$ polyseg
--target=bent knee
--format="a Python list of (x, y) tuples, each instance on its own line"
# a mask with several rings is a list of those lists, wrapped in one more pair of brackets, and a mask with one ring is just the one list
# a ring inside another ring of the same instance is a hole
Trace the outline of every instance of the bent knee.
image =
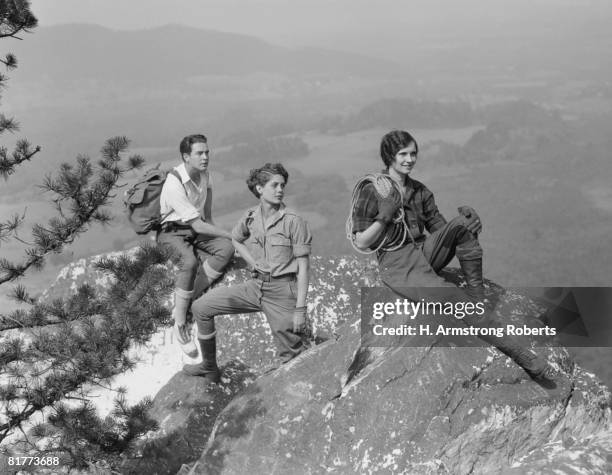
[(468, 229), (467, 225), (468, 223), (468, 219), (461, 215), (460, 215), (453, 218), (449, 223), (450, 227), (454, 230), (461, 236), (465, 235), (466, 238), (473, 238), (472, 233)]
[(199, 260), (195, 255), (186, 253), (180, 257), (179, 268), (184, 271), (197, 272), (199, 264)]
[(218, 261), (222, 261), (224, 265), (228, 263), (234, 255), (235, 250), (232, 242), (228, 239), (220, 240), (213, 253), (213, 255)]
[(224, 239), (220, 244), (219, 249), (219, 253), (224, 256), (229, 256), (229, 257), (233, 256), (235, 250), (233, 245), (231, 241), (228, 239)]
[(198, 322), (204, 323), (208, 322), (213, 321), (216, 314), (206, 303), (203, 299), (199, 299), (193, 303), (191, 308), (194, 319)]

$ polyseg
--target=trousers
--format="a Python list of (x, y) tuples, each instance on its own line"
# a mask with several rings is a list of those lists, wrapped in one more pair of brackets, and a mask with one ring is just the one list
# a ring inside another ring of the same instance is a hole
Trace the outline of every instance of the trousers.
[(220, 237), (211, 237), (200, 235), (189, 229), (166, 232), (159, 232), (157, 239), (158, 243), (172, 246), (176, 251), (179, 257), (178, 266), (179, 268), (175, 280), (175, 287), (188, 291), (193, 290), (194, 282), (201, 259), (206, 271), (207, 266), (219, 276), (234, 256), (234, 247), (229, 239)]
[[(446, 302), (456, 303), (474, 301), (474, 297), (464, 290), (445, 280), (438, 274), (452, 259), (455, 255), (460, 259), (482, 259), (483, 252), (478, 240), (466, 229), (464, 219), (460, 216), (455, 218), (433, 233), (419, 246), (409, 244), (397, 250), (378, 253), (379, 268), (382, 282), (396, 293), (401, 296), (417, 302), (421, 300), (438, 300), (442, 296)], [(487, 308), (487, 312), (482, 316), (465, 316), (463, 322), (470, 326), (489, 326), (493, 325), (491, 308)], [(438, 288), (443, 288), (443, 296)]]
[(215, 332), (214, 318), (216, 315), (246, 313), (262, 311), (265, 315), (272, 332), (281, 360), (288, 361), (306, 349), (300, 335), (293, 333), (293, 313), (296, 303), (296, 281), (276, 281), (264, 282), (258, 279), (253, 279), (237, 285), (213, 289), (194, 302), (192, 306), (192, 311), (198, 326), (199, 335), (209, 335)]
[[(454, 219), (428, 237), (420, 248), (411, 244), (395, 251), (379, 253), (378, 257), (381, 276), (381, 280), (397, 294), (414, 301), (438, 300), (441, 292), (434, 289), (428, 291), (427, 287), (444, 287), (443, 297), (446, 302), (454, 303), (474, 301), (472, 296), (464, 290), (445, 280), (436, 273), (447, 265), (456, 253), (458, 258), (476, 259), (482, 257), (482, 250), (476, 239), (465, 229), (463, 218), (459, 217)], [(494, 346), (504, 353), (517, 361), (524, 360), (525, 348), (514, 338), (507, 335), (502, 339), (482, 334), (481, 339)], [(481, 315), (466, 315), (461, 321), (468, 326), (481, 327), (497, 327), (492, 308), (485, 305), (485, 313)]]
[[(379, 267), (382, 281), (392, 289), (402, 287), (453, 287), (457, 290), (456, 294), (465, 299), (463, 291), (442, 278), (438, 274), (456, 255), (460, 259), (482, 259), (483, 252), (478, 240), (465, 228), (463, 217), (456, 217), (441, 228), (431, 234), (420, 246), (416, 246), (411, 243), (397, 250), (387, 252), (383, 251), (378, 254)], [(414, 300), (420, 300), (420, 296)]]

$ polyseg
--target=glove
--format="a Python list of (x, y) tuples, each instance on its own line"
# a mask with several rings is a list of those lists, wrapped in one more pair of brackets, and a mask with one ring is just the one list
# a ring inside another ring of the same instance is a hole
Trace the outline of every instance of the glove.
[(306, 305), (301, 307), (296, 307), (293, 314), (293, 333), (299, 334), (305, 332), (306, 320), (307, 309)]
[(256, 262), (254, 267), (250, 269), (249, 270), (252, 278), (257, 278), (259, 274), (269, 274), (270, 272), (270, 267), (264, 263), (260, 262)]
[(378, 213), (375, 219), (381, 222), (386, 225), (392, 222), (396, 213), (400, 208), (402, 204), (401, 200), (398, 197), (396, 192), (392, 191), (387, 197), (383, 198), (379, 196), (378, 199)]
[(458, 213), (464, 217), (466, 221), (466, 227), (470, 232), (476, 236), (482, 231), (482, 225), (479, 217), (475, 210), (471, 207), (465, 205), (458, 207)]

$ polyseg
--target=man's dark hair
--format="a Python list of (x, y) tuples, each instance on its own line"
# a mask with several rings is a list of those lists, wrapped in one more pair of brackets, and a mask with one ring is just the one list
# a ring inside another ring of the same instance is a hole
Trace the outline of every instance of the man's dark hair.
[(382, 139), (380, 147), (380, 155), (386, 167), (388, 167), (392, 162), (397, 153), (402, 149), (407, 147), (413, 142), (418, 154), (418, 144), (411, 134), (406, 131), (400, 130), (393, 130), (385, 135)]
[(182, 139), (179, 146), (179, 150), (182, 158), (184, 154), (191, 154), (192, 148), (193, 143), (207, 143), (207, 137), (202, 134), (193, 134), (187, 136)]
[(285, 184), (288, 183), (289, 174), (282, 164), (278, 163), (266, 163), (264, 166), (256, 169), (251, 169), (248, 178), (246, 182), (249, 189), (257, 198), (261, 197), (256, 188), (257, 185), (264, 186), (270, 180), (273, 175), (279, 175), (283, 176), (285, 180)]

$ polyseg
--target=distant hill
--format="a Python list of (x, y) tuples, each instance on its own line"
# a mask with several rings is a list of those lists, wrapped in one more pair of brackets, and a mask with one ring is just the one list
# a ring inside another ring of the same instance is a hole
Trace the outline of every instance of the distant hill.
[(13, 43), (13, 51), (20, 58), (19, 76), (26, 78), (35, 77), (61, 81), (120, 78), (137, 81), (153, 82), (206, 75), (237, 75), (261, 72), (271, 72), (311, 76), (334, 74), (368, 76), (389, 76), (400, 67), (389, 61), (359, 55), (316, 48), (290, 49), (273, 45), (254, 37), (238, 34), (171, 25), (136, 31), (117, 31), (94, 25), (72, 24), (39, 28), (24, 41)]

